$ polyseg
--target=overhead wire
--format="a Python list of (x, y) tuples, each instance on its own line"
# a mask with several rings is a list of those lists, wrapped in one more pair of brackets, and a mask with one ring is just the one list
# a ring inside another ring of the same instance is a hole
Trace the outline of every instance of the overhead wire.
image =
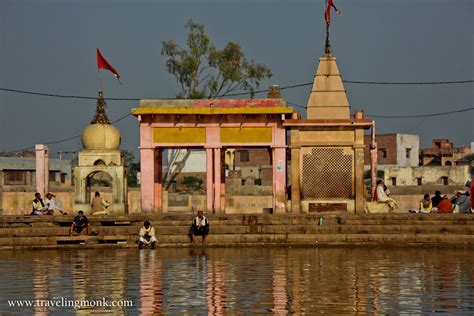
[[(365, 81), (341, 80), (345, 83), (354, 84), (377, 85), (435, 85), (458, 84), (474, 83), (474, 80), (441, 81), (431, 81), (409, 82), (397, 82), (375, 81)], [(17, 89), (6, 88), (0, 87), (0, 91), (22, 94), (49, 97), (64, 98), (81, 99), (94, 100), (98, 98), (95, 96), (86, 96), (62, 94), (41, 92)], [(261, 89), (261, 90), (241, 92), (215, 96), (218, 98), (232, 96), (237, 96), (255, 94), (267, 92), (270, 90), (268, 89)], [(280, 90), (293, 89), (312, 85), (313, 81), (304, 83), (289, 85), (280, 87)], [(107, 97), (106, 100), (123, 101), (138, 101), (146, 98), (128, 97), (124, 97), (120, 98), (116, 97)], [(177, 99), (175, 98), (159, 98), (170, 100)]]
[[(49, 145), (56, 144), (68, 141), (79, 138), (83, 135), (81, 134), (82, 135), (78, 135), (72, 136), (67, 138), (54, 141), (46, 142), (42, 144)], [(131, 113), (128, 113), (111, 122), (111, 124), (114, 124), (120, 121), (121, 121), (129, 116), (131, 116)], [(27, 147), (17, 150), (9, 151), (6, 153), (13, 153), (20, 152), (35, 148), (34, 146), (29, 146), (31, 147)]]
[[(342, 80), (344, 83), (355, 84), (380, 85), (433, 85), (460, 84), (473, 83), (474, 80), (441, 81), (409, 82), (394, 82), (372, 81), (364, 81)], [(25, 90), (5, 88), (0, 87), (0, 91), (22, 94), (48, 97), (63, 98), (78, 99), (95, 100), (98, 98), (94, 96), (85, 96), (38, 92)], [(446, 115), (474, 110), (474, 107), (451, 111), (429, 114), (411, 115), (373, 115), (367, 114), (367, 117), (386, 119), (384, 118), (423, 118)], [(232, 96), (238, 96), (268, 92), (269, 89), (263, 89), (255, 91), (250, 91), (216, 96), (216, 98)], [(285, 86), (280, 87), (280, 90), (292, 89), (312, 85), (314, 82), (306, 82), (308, 83), (303, 83)], [(118, 101), (139, 101), (144, 98), (134, 98), (130, 97), (126, 98), (108, 97), (105, 100)], [(74, 136), (59, 140), (43, 143), (47, 145), (60, 143), (81, 137), (81, 135)], [(299, 108), (305, 108), (307, 107), (289, 101), (286, 103)], [(117, 123), (132, 114), (128, 113), (111, 123)], [(34, 146), (30, 146), (22, 149), (8, 152), (19, 152), (34, 148)], [(173, 100), (178, 98), (159, 98), (166, 100)]]

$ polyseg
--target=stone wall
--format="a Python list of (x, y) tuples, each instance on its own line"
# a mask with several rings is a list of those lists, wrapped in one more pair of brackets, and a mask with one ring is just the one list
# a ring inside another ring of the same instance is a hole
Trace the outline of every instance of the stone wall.
[(405, 186), (409, 185), (413, 186), (418, 184), (418, 179), (420, 178), (423, 185), (443, 185), (444, 177), (447, 177), (447, 185), (463, 185), (469, 177), (469, 166), (432, 166), (406, 167), (389, 166), (378, 168), (384, 171), (384, 180), (388, 187), (392, 184), (392, 178), (396, 178), (396, 186)]
[[(1, 196), (0, 199), (0, 209), (3, 215), (19, 215), (30, 214), (32, 209), (32, 201), (34, 198), (34, 191), (25, 192), (19, 191), (0, 191)], [(62, 191), (52, 190), (51, 191), (61, 203), (64, 210), (69, 213), (73, 212), (74, 191), (72, 187), (67, 189), (63, 188)], [(129, 213), (139, 213), (141, 209), (140, 200), (140, 193), (139, 189), (131, 188), (128, 192)], [(99, 191), (105, 200), (111, 201), (112, 197), (111, 188), (97, 188), (93, 187), (91, 190), (91, 200), (95, 191)]]

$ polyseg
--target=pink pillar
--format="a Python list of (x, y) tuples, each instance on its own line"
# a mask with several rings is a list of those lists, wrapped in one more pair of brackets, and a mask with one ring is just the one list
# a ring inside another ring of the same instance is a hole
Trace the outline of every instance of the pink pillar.
[(140, 123), (140, 171), (141, 177), (140, 181), (141, 193), (141, 207), (143, 212), (153, 212), (155, 203), (154, 199), (155, 195), (155, 188), (154, 184), (155, 176), (155, 156), (153, 146), (153, 128), (147, 123)]
[(49, 188), (49, 155), (48, 146), (41, 144), (35, 145), (36, 169), (36, 192), (40, 193), (43, 197), (48, 192)]
[(273, 185), (274, 213), (286, 213), (286, 157), (286, 147), (278, 147), (273, 149)]
[(159, 213), (163, 212), (162, 211), (162, 159), (162, 155), (163, 149), (161, 148), (156, 148), (154, 151), (154, 210)]
[(154, 167), (155, 167), (154, 160), (154, 150), (151, 148), (140, 148), (140, 171), (141, 175), (140, 179), (141, 195), (141, 207), (143, 212), (154, 212), (154, 198), (155, 194), (154, 181), (154, 176), (155, 172)]
[(221, 149), (219, 148), (215, 148), (214, 151), (214, 212), (216, 213), (220, 213), (221, 211), (221, 157)]
[(214, 190), (213, 181), (213, 149), (211, 148), (206, 148), (206, 196), (207, 212), (212, 212), (213, 208), (213, 199), (214, 195), (213, 194)]

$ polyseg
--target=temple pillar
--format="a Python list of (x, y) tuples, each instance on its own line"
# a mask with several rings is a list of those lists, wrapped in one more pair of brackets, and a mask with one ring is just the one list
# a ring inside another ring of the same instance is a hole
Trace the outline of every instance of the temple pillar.
[(155, 156), (153, 148), (140, 148), (140, 168), (141, 176), (140, 180), (141, 194), (141, 208), (143, 212), (155, 212), (154, 204), (155, 206), (154, 196), (155, 198), (155, 189), (154, 185), (155, 175), (155, 161), (154, 163)]
[(206, 200), (207, 212), (212, 212), (213, 208), (213, 186), (213, 149), (211, 148), (206, 148)]
[(286, 213), (286, 197), (285, 199), (286, 191), (286, 147), (278, 147), (273, 149), (273, 185), (274, 213)]
[[(355, 213), (364, 213), (364, 145), (356, 145), (355, 149), (355, 183), (354, 181), (355, 189)], [(363, 130), (360, 131), (363, 133)]]
[(215, 148), (214, 150), (213, 148), (214, 154), (214, 212), (216, 213), (220, 213), (221, 211), (221, 164), (222, 166), (221, 157), (221, 149), (219, 148)]
[(162, 157), (163, 149), (161, 148), (156, 148), (154, 151), (154, 208), (158, 213), (162, 213), (163, 208), (162, 197)]
[(48, 146), (41, 144), (35, 144), (36, 170), (36, 192), (40, 193), (43, 198), (45, 194), (48, 193), (49, 187), (49, 155)]
[(291, 182), (291, 188), (290, 192), (291, 196), (291, 213), (298, 214), (300, 213), (300, 200), (301, 196), (300, 191), (300, 150), (299, 137), (300, 137), (298, 129), (292, 129), (290, 130), (291, 166), (290, 174)]

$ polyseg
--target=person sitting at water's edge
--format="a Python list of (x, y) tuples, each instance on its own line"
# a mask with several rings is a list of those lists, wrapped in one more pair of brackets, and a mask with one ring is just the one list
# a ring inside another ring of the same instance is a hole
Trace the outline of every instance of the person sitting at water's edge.
[(46, 214), (47, 210), (47, 208), (42, 198), (40, 193), (35, 193), (35, 198), (32, 203), (32, 211), (30, 215), (42, 215)]
[(77, 215), (74, 219), (70, 229), (70, 236), (72, 236), (74, 232), (80, 235), (83, 229), (86, 228), (88, 236), (90, 233), (91, 228), (88, 219), (84, 214), (82, 210), (80, 210)]
[(144, 226), (140, 229), (139, 234), (139, 239), (138, 241), (139, 249), (143, 249), (146, 245), (150, 245), (152, 249), (155, 249), (157, 241), (156, 237), (155, 236), (155, 230), (148, 220), (144, 221)]
[(197, 216), (197, 217), (193, 219), (192, 224), (190, 228), (189, 235), (191, 242), (195, 243), (196, 236), (202, 236), (202, 243), (204, 243), (207, 235), (208, 235), (209, 231), (209, 224), (208, 219), (204, 216), (202, 211), (198, 211)]

